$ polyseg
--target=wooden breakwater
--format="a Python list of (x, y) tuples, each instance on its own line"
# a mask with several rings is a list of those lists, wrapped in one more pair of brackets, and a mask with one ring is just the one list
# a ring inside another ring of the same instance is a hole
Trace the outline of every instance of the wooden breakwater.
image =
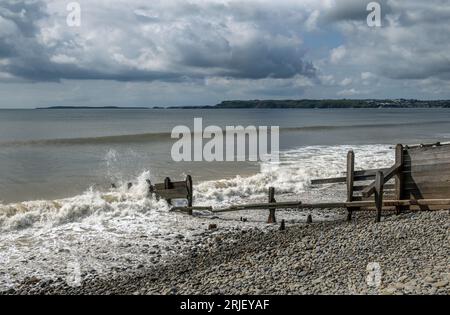
[(304, 203), (300, 201), (291, 201), (277, 202), (275, 198), (275, 187), (270, 187), (268, 191), (268, 201), (264, 203), (240, 204), (221, 209), (214, 209), (210, 207), (199, 207), (193, 206), (193, 190), (191, 175), (184, 182), (172, 182), (168, 177), (163, 184), (150, 185), (150, 191), (158, 197), (166, 199), (170, 204), (173, 199), (187, 199), (188, 203), (187, 207), (172, 207), (173, 211), (185, 212), (192, 215), (194, 211), (207, 211), (218, 213), (248, 210), (262, 210), (269, 211), (268, 223), (276, 223), (276, 209), (290, 209), (294, 210), (344, 208), (348, 210), (348, 220), (351, 220), (354, 211), (376, 211), (376, 221), (380, 222), (383, 211), (395, 211), (399, 214), (405, 211), (426, 211), (450, 209), (450, 144), (435, 143), (431, 144), (412, 146), (397, 145), (395, 149), (395, 163), (390, 167), (368, 170), (355, 170), (355, 155), (353, 151), (349, 151), (347, 155), (347, 168), (344, 177), (329, 178), (312, 180), (311, 185), (337, 184), (341, 183), (346, 185), (347, 196), (345, 201), (341, 201), (322, 203)]

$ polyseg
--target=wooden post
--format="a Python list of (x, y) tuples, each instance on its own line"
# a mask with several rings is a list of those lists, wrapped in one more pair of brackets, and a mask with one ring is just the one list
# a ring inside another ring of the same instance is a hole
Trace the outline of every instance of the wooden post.
[[(404, 179), (403, 172), (404, 158), (403, 149), (404, 149), (402, 144), (398, 144), (396, 147), (395, 160), (396, 165), (399, 165), (400, 167), (395, 177), (395, 195), (397, 200), (403, 200), (405, 196), (404, 195)], [(397, 206), (396, 209), (396, 213), (399, 214), (404, 210), (405, 210), (405, 206)]]
[(380, 222), (381, 220), (381, 215), (383, 207), (383, 197), (384, 177), (383, 172), (379, 171), (376, 173), (375, 186), (375, 204), (377, 213), (376, 216), (376, 222)]
[(287, 228), (285, 226), (285, 222), (284, 218), (281, 222), (279, 230), (282, 231), (283, 231)]
[(187, 175), (186, 180), (187, 197), (188, 205), (189, 208), (188, 213), (189, 215), (193, 215), (193, 209), (192, 211), (193, 201), (193, 186), (192, 177), (189, 175)]
[[(171, 179), (168, 177), (166, 177), (164, 182), (165, 188), (166, 189), (170, 189), (171, 183)], [(168, 204), (170, 205), (172, 204), (171, 199), (167, 199)]]
[[(268, 223), (276, 223), (276, 218), (275, 214), (276, 208), (269, 208), (269, 212)], [(274, 187), (270, 187), (269, 189), (268, 200), (269, 203), (275, 203), (276, 201), (274, 197), (275, 195), (275, 189)]]
[[(352, 202), (353, 200), (354, 188), (354, 172), (355, 156), (353, 151), (352, 150), (348, 152), (347, 157), (347, 175), (346, 179), (347, 189), (347, 202)], [(348, 212), (347, 221), (351, 221), (352, 215), (352, 210), (351, 208), (347, 208)]]

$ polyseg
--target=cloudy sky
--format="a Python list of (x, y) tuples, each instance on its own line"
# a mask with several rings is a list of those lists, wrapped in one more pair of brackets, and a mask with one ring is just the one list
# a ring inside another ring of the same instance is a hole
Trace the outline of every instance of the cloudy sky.
[(395, 98), (450, 99), (450, 0), (380, 0), (382, 27), (368, 27), (366, 0), (266, 0), (79, 0), (81, 18), (79, 27), (67, 24), (69, 0), (0, 0), (0, 107), (7, 108), (65, 105), (106, 106), (150, 106), (207, 105), (230, 99), (343, 98)]

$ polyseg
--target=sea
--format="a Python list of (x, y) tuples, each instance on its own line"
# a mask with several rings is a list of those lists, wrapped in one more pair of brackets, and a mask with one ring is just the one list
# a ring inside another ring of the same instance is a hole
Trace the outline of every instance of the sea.
[[(183, 180), (189, 174), (194, 180), (194, 205), (218, 208), (251, 201), (266, 200), (268, 187), (275, 187), (277, 200), (326, 201), (344, 198), (345, 192), (341, 185), (331, 185), (326, 189), (310, 186), (311, 179), (344, 175), (347, 151), (355, 151), (357, 170), (391, 166), (394, 159), (394, 146), (398, 143), (408, 145), (450, 141), (450, 109), (131, 109), (1, 109), (0, 114), (0, 290), (9, 288), (31, 276), (44, 279), (63, 277), (74, 279), (73, 274), (95, 272), (102, 274), (135, 266), (155, 264), (186, 247), (196, 244), (202, 247), (202, 235), (254, 228), (266, 229), (267, 213), (261, 211), (216, 215), (206, 212), (198, 212), (192, 217), (172, 212), (166, 202), (149, 197), (147, 182), (158, 183), (169, 177), (174, 181)], [(176, 140), (171, 137), (172, 129), (178, 126), (193, 128), (195, 118), (202, 118), (203, 126), (276, 126), (280, 128), (279, 161), (209, 162), (175, 162), (170, 153)], [(301, 222), (308, 213), (284, 211), (278, 215), (292, 223)], [(335, 219), (324, 212), (315, 211), (314, 215), (317, 220)], [(207, 227), (212, 221), (220, 227), (211, 233)]]

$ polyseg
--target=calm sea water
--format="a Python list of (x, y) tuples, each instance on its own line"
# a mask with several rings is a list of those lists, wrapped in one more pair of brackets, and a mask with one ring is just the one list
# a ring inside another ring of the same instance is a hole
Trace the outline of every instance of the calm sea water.
[(450, 109), (335, 109), (317, 110), (269, 109), (236, 110), (0, 110), (0, 201), (9, 202), (70, 197), (78, 194), (90, 187), (107, 188), (111, 183), (131, 180), (149, 169), (153, 181), (158, 181), (167, 176), (181, 179), (186, 174), (192, 174), (197, 182), (207, 180), (254, 174), (258, 172), (260, 167), (258, 163), (210, 163), (204, 162), (176, 163), (171, 160), (170, 151), (175, 140), (170, 138), (170, 132), (176, 125), (186, 125), (192, 127), (194, 118), (201, 117), (204, 125), (281, 126), (280, 149), (285, 151), (312, 146), (323, 147), (341, 145), (393, 144), (400, 143), (410, 144), (450, 140)]

